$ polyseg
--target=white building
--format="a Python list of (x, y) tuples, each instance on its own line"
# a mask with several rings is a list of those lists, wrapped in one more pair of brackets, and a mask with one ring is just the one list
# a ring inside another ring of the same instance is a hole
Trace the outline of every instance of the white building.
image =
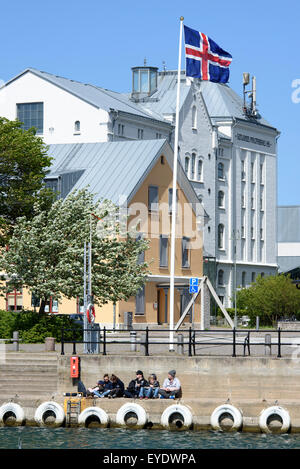
[[(231, 306), (235, 284), (245, 286), (250, 284), (258, 274), (273, 274), (277, 271), (276, 227), (277, 173), (277, 143), (278, 131), (258, 115), (245, 114), (243, 101), (229, 86), (187, 78), (182, 71), (181, 86), (179, 144), (179, 158), (209, 218), (204, 229), (204, 245), (207, 271), (225, 305)], [(177, 71), (158, 72), (157, 68), (144, 66), (132, 68), (132, 92), (127, 94), (121, 94), (35, 70), (28, 69), (5, 84), (0, 90), (0, 115), (11, 119), (20, 118), (26, 128), (35, 125), (46, 143), (88, 143), (132, 139), (166, 139), (173, 145), (176, 99)]]

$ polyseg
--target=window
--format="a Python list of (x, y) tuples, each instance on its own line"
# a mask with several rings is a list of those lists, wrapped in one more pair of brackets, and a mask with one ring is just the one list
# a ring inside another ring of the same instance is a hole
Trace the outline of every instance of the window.
[(252, 272), (251, 277), (251, 282), (254, 283), (256, 278), (256, 276), (255, 272)]
[(243, 194), (241, 198), (241, 203), (242, 207), (245, 207), (245, 197)]
[(76, 121), (74, 125), (74, 132), (80, 132), (80, 121)]
[(242, 287), (245, 287), (246, 285), (246, 272), (242, 272)]
[(184, 268), (188, 268), (190, 267), (189, 260), (189, 246), (190, 238), (184, 237), (182, 239), (182, 267)]
[[(137, 264), (143, 264), (145, 261), (145, 251), (143, 251), (139, 253), (138, 256), (137, 260)], [(136, 237), (136, 240), (137, 242), (143, 239), (143, 233), (138, 233)]]
[(263, 164), (260, 164), (260, 183), (263, 184)]
[(251, 197), (251, 209), (255, 209), (255, 201), (254, 197)]
[(195, 105), (192, 108), (192, 129), (195, 130), (197, 129), (197, 109)]
[(143, 315), (145, 312), (145, 288), (144, 286), (137, 292), (136, 299), (136, 315)]
[(261, 196), (260, 201), (260, 210), (263, 211), (264, 210), (263, 205), (263, 199)]
[[(169, 213), (172, 213), (172, 199), (173, 189), (171, 188), (169, 188), (169, 195), (168, 199), (169, 209)], [(178, 191), (176, 188), (176, 205), (178, 202)], [(176, 213), (177, 211), (177, 204), (176, 206)]]
[(161, 139), (162, 138), (162, 134), (160, 133), (156, 133), (156, 139)]
[(244, 238), (245, 238), (245, 228), (243, 224), (241, 227), (241, 237)]
[(158, 211), (158, 201), (159, 203), (158, 196), (158, 186), (149, 186), (148, 189), (148, 210), (151, 211)]
[(166, 235), (162, 235), (161, 233), (160, 238), (160, 267), (168, 267), (168, 236)]
[(221, 268), (218, 272), (218, 285), (222, 286), (223, 284), (224, 286), (224, 272)]
[(194, 179), (195, 177), (195, 170), (196, 154), (194, 153), (192, 153), (191, 168), (191, 179)]
[(251, 162), (251, 182), (254, 182), (254, 162)]
[(124, 136), (124, 125), (122, 124), (118, 124), (118, 135), (120, 136)]
[(189, 169), (190, 159), (187, 155), (185, 158), (185, 170), (187, 177), (189, 174)]
[(27, 131), (29, 128), (34, 127), (37, 129), (37, 134), (43, 134), (43, 102), (39, 102), (35, 103), (27, 103), (17, 104), (17, 119), (23, 123), (22, 128)]
[(224, 179), (224, 165), (223, 163), (219, 163), (218, 166), (218, 178), (220, 179)]
[(198, 160), (198, 181), (202, 181), (203, 179), (203, 162), (202, 160)]
[(143, 139), (143, 129), (138, 129), (138, 139)]
[(244, 180), (245, 180), (246, 175), (245, 174), (245, 161), (243, 160), (241, 160), (241, 179)]
[(220, 208), (224, 208), (224, 193), (223, 191), (219, 191), (218, 194), (218, 207)]
[(254, 239), (254, 229), (252, 225), (251, 230), (251, 239)]
[(224, 249), (224, 226), (223, 224), (219, 224), (218, 227), (218, 248), (220, 249)]
[(23, 306), (23, 295), (22, 288), (18, 288), (20, 289), (13, 289), (6, 294), (6, 310), (9, 311), (18, 311), (22, 310)]
[(223, 156), (224, 154), (224, 149), (220, 147), (218, 149), (218, 154), (219, 156)]
[(265, 239), (263, 237), (263, 228), (260, 228), (260, 240), (261, 240)]

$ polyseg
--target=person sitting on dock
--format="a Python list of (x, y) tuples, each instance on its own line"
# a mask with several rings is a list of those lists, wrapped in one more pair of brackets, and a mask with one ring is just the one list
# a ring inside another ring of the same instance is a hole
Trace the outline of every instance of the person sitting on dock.
[(100, 398), (103, 398), (107, 396), (113, 388), (112, 382), (110, 381), (108, 373), (103, 376), (103, 380), (99, 380), (98, 383), (98, 390), (93, 390), (94, 395)]
[(108, 396), (108, 398), (113, 398), (122, 397), (124, 393), (124, 384), (116, 375), (112, 374), (110, 380), (112, 384), (112, 388), (109, 393)]
[(149, 385), (147, 381), (145, 379), (141, 370), (136, 371), (136, 379), (131, 380), (127, 388), (124, 393), (124, 396), (128, 398), (134, 398), (138, 397), (143, 400), (144, 394), (144, 388), (148, 386)]
[(144, 395), (145, 399), (154, 398), (158, 398), (158, 393), (160, 385), (158, 380), (156, 374), (152, 373), (148, 378), (148, 387), (145, 387), (144, 390)]
[(178, 397), (179, 397), (181, 390), (181, 385), (179, 379), (175, 377), (176, 373), (175, 369), (170, 371), (168, 372), (168, 376), (169, 377), (164, 380), (163, 387), (159, 389), (158, 393), (161, 399), (163, 398), (167, 398), (174, 399)]

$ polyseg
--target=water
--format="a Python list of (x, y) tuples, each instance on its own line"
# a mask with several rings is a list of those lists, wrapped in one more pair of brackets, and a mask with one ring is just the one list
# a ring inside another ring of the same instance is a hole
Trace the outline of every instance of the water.
[(16, 449), (20, 446), (24, 449), (141, 449), (258, 449), (300, 449), (300, 434), (271, 435), (248, 433), (225, 433), (209, 431), (197, 432), (188, 431), (180, 432), (142, 430), (88, 428), (56, 428), (58, 429), (31, 427), (6, 427), (0, 429), (0, 449)]

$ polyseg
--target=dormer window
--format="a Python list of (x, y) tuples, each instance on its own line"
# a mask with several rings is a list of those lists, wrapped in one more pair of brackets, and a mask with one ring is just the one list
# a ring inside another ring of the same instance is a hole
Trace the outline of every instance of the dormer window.
[(157, 88), (157, 67), (149, 67), (146, 66), (142, 67), (132, 67), (133, 76), (132, 93), (132, 98), (138, 99), (144, 97), (149, 96), (155, 92)]

